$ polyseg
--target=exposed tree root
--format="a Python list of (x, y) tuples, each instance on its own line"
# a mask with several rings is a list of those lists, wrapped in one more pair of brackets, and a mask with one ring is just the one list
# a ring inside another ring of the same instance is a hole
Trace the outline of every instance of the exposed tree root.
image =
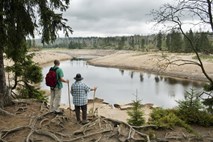
[[(40, 109), (40, 113), (27, 118), (29, 123), (25, 125), (13, 128), (0, 130), (0, 141), (4, 142), (12, 135), (22, 131), (25, 133), (25, 137), (24, 141), (29, 142), (35, 141), (36, 135), (38, 139), (45, 139), (44, 141), (68, 142), (73, 142), (82, 140), (86, 142), (89, 141), (99, 142), (100, 141), (109, 141), (113, 139), (116, 139), (120, 141), (144, 141), (149, 142), (149, 136), (136, 130), (134, 127), (126, 123), (119, 121), (102, 117), (94, 117), (88, 124), (84, 125), (80, 125), (74, 129), (77, 129), (71, 132), (66, 130), (65, 125), (73, 126), (76, 122), (71, 122), (67, 115), (55, 115), (54, 113), (48, 112), (47, 108), (41, 105)], [(17, 109), (19, 111), (27, 111), (27, 105), (26, 107)], [(14, 114), (12, 117), (16, 117)], [(40, 104), (43, 105), (45, 104)]]
[(0, 115), (5, 115), (14, 116), (16, 114), (11, 113), (0, 108)]
[[(91, 137), (98, 134), (101, 134), (112, 131), (110, 130), (103, 130), (101, 131), (92, 133), (82, 136), (72, 139), (64, 141), (65, 142), (73, 142), (78, 140), (82, 140), (88, 137)], [(99, 138), (99, 140), (100, 140), (100, 139)]]

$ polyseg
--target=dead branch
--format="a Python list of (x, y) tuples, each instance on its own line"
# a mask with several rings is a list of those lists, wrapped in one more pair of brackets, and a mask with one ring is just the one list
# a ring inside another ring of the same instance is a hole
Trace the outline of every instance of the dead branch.
[(162, 55), (162, 59), (158, 59), (157, 66), (159, 67), (159, 71), (164, 70), (170, 66), (171, 65), (182, 66), (192, 64), (190, 65), (202, 66), (197, 62), (192, 60), (180, 59), (172, 59), (168, 58), (164, 55)]

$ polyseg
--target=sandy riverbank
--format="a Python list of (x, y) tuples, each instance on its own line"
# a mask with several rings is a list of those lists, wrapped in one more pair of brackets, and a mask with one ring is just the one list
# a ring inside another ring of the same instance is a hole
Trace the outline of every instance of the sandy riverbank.
[[(184, 54), (166, 53), (162, 54), (162, 53), (141, 52), (129, 51), (119, 51), (114, 54), (109, 55), (93, 59), (89, 61), (90, 64), (102, 66), (108, 66), (127, 69), (138, 70), (143, 72), (147, 72), (154, 73), (158, 75), (162, 75), (179, 78), (192, 80), (201, 81), (206, 81), (206, 78), (202, 72), (201, 68), (199, 66), (191, 64), (188, 64), (180, 60), (186, 60), (196, 62), (198, 61), (194, 59), (195, 55), (193, 54)], [(213, 78), (213, 61), (212, 59), (210, 60), (203, 60), (203, 63), (205, 68), (208, 75)], [(178, 61), (173, 64), (169, 64), (174, 61)], [(181, 64), (185, 64), (186, 65), (181, 65)], [(165, 58), (162, 57), (167, 57)]]
[[(185, 62), (180, 60), (188, 60), (196, 62), (198, 61), (194, 59), (195, 55), (193, 54), (188, 54), (166, 53), (160, 53), (132, 51), (128, 51), (106, 50), (69, 50), (63, 49), (65, 50), (44, 50), (37, 52), (35, 52), (35, 56), (33, 60), (41, 65), (53, 62), (54, 59), (65, 60), (72, 59), (73, 57), (80, 58), (90, 58), (89, 63), (93, 65), (100, 66), (113, 67), (125, 69), (129, 69), (136, 70), (144, 72), (148, 72), (157, 74), (186, 79), (195, 80), (199, 80), (203, 81), (207, 79), (205, 77), (202, 72), (199, 66), (194, 65), (190, 64), (186, 64), (181, 66), (177, 65)], [(203, 62), (206, 71), (208, 75), (213, 78), (213, 59), (204, 59)], [(179, 60), (179, 61), (174, 64), (170, 64), (168, 63), (175, 60)], [(165, 58), (162, 57), (167, 57)]]
[[(195, 55), (193, 54), (188, 54), (166, 53), (160, 53), (132, 51), (128, 51), (106, 50), (87, 50), (81, 49), (83, 50), (43, 50), (35, 53), (34, 61), (42, 65), (43, 64), (52, 62), (54, 59), (65, 60), (70, 59), (74, 57), (79, 58), (87, 58), (92, 59), (88, 61), (91, 65), (101, 66), (112, 67), (124, 69), (137, 70), (143, 72), (148, 72), (157, 74), (185, 79), (200, 81), (206, 81), (206, 78), (202, 72), (201, 67), (191, 64), (186, 64), (181, 66), (177, 65), (178, 64), (183, 64), (184, 62), (180, 60), (188, 60), (196, 62), (198, 61), (194, 59)], [(213, 78), (213, 59), (204, 59), (203, 62), (206, 71), (209, 76)], [(177, 64), (170, 64), (168, 63), (175, 60), (179, 60), (178, 62), (175, 62)]]

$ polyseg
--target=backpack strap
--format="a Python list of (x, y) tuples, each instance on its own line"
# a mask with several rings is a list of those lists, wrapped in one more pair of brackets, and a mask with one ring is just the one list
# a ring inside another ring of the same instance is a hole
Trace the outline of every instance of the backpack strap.
[(51, 67), (50, 70), (55, 71), (59, 68), (57, 67)]

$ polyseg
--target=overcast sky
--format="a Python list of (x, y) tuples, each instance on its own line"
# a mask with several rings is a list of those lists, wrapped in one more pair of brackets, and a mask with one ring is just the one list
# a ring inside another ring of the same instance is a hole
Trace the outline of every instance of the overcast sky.
[(133, 35), (135, 34), (145, 35), (158, 32), (159, 29), (153, 28), (153, 24), (151, 21), (152, 16), (148, 15), (152, 9), (159, 9), (160, 6), (165, 3), (171, 2), (173, 0), (71, 0), (69, 9), (63, 15), (69, 20), (68, 25), (72, 27), (73, 31), (74, 31), (71, 37), (78, 37), (97, 36), (101, 36), (103, 37), (110, 36)]

